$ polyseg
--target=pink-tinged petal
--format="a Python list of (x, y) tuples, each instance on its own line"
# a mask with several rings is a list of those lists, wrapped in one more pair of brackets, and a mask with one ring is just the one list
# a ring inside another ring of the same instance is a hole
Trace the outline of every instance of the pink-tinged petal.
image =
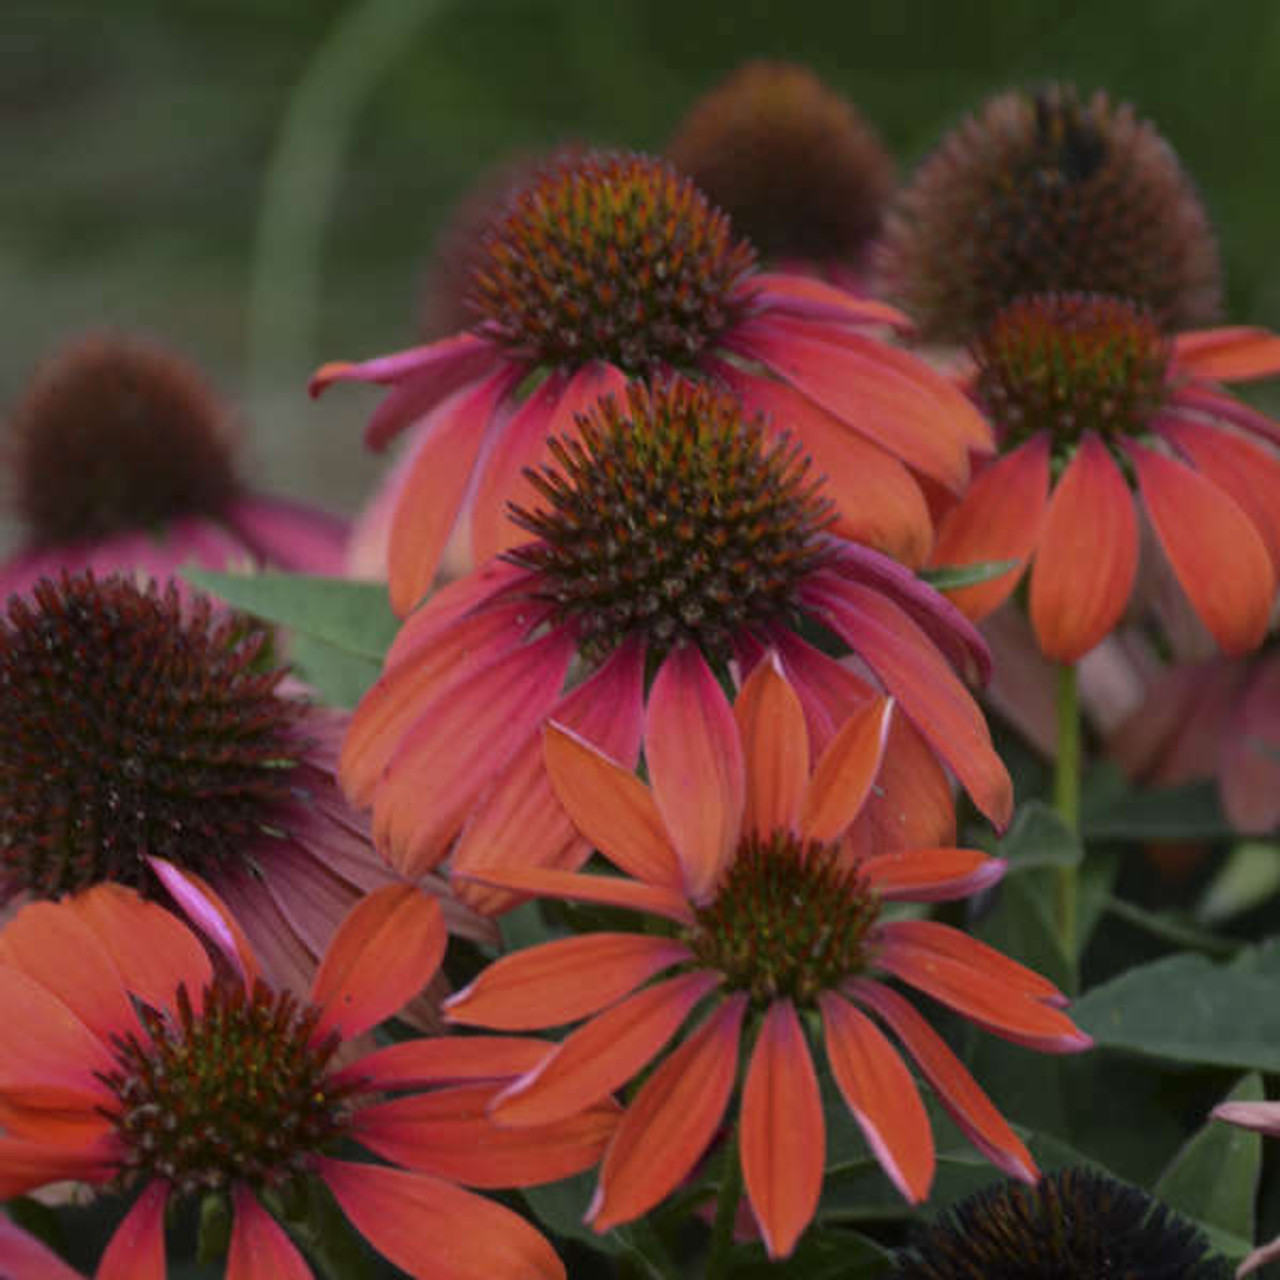
[(922, 491), (908, 469), (890, 451), (864, 437), (784, 382), (760, 379), (735, 366), (721, 362), (710, 362), (709, 372), (770, 419), (773, 431), (798, 442), (811, 461), (813, 472), (824, 477), (823, 493), (835, 504), (834, 533), (874, 547), (915, 568), (927, 560), (933, 541), (933, 524)]
[(1042, 652), (1059, 662), (1074, 663), (1094, 647), (1116, 626), (1128, 603), (1138, 564), (1138, 523), (1129, 486), (1104, 443), (1091, 431), (1085, 433), (1075, 456), (1054, 489), (1031, 576), (1030, 614)]
[(492, 376), (473, 388), (465, 389), (438, 407), (415, 446), (414, 461), (404, 480), (399, 504), (392, 521), (388, 551), (389, 590), (393, 609), (402, 617), (428, 592), (436, 576), (442, 554), (455, 526), (482, 443), (504, 399), (514, 390), (519, 375), (508, 371)]
[(524, 1037), (472, 1035), (464, 1037), (427, 1037), (399, 1042), (365, 1055), (336, 1074), (335, 1079), (342, 1084), (359, 1084), (364, 1090), (397, 1089), (447, 1083), (508, 1080), (532, 1069), (556, 1046), (551, 1042)]
[(699, 1002), (712, 992), (720, 982), (719, 974), (694, 970), (646, 988), (594, 1017), (566, 1038), (543, 1062), (511, 1085), (494, 1101), (493, 1114), (498, 1123), (517, 1126), (553, 1124), (575, 1114), (583, 1106), (607, 1097), (640, 1072), (666, 1046)]
[[(787, 680), (800, 699), (804, 712), (812, 757), (820, 756), (834, 737), (839, 727), (852, 712), (870, 702), (878, 693), (874, 687), (852, 671), (848, 665), (823, 653), (799, 638), (787, 627), (776, 627), (769, 633), (768, 640), (778, 654)], [(744, 667), (751, 669), (750, 661), (741, 660)], [(903, 717), (894, 717), (894, 723), (903, 723)]]
[(487, 781), (501, 769), (553, 707), (561, 691), (575, 647), (573, 637), (565, 631), (556, 631), (495, 660), (460, 687), (455, 685), (423, 711), (392, 754), (374, 796), (374, 830), (376, 843), (401, 873), (412, 879), (432, 869), (446, 852)]
[(433, 977), (444, 956), (447, 938), (439, 903), (411, 885), (390, 885), (367, 896), (348, 916), (333, 939), (315, 976), (311, 999), (324, 1010), (314, 1034), (319, 1038), (336, 1029), (344, 1039), (352, 1038), (398, 1012)]
[(1249, 835), (1273, 832), (1280, 824), (1280, 661), (1271, 655), (1263, 661), (1240, 698), (1222, 743), (1219, 782), (1224, 808), (1234, 828)]
[(260, 1204), (253, 1193), (242, 1184), (238, 1184), (233, 1193), (234, 1219), (226, 1267), (226, 1280), (314, 1280), (311, 1269), (285, 1232)]
[(620, 933), (595, 933), (560, 939), (506, 955), (486, 967), (471, 984), (444, 1002), (449, 1021), (510, 1031), (540, 1029), (564, 1025), (587, 1016), (615, 1002), (667, 968), (692, 958), (687, 946), (677, 940), (648, 935)]
[(1169, 417), (1164, 420), (1161, 434), (1185, 456), (1196, 470), (1229, 495), (1251, 520), (1266, 544), (1274, 566), (1280, 572), (1280, 460), (1275, 453), (1228, 431), (1185, 420)]
[(745, 770), (742, 748), (731, 706), (697, 646), (684, 644), (667, 655), (653, 683), (648, 704), (645, 739), (645, 750), (656, 804), (680, 860), (688, 895), (695, 903), (709, 897), (739, 838), (745, 799)]
[(950, 1048), (906, 999), (878, 983), (860, 979), (849, 985), (849, 994), (880, 1017), (907, 1049), (946, 1110), (979, 1151), (1006, 1174), (1031, 1184), (1037, 1181), (1040, 1173), (1029, 1152)]
[(753, 1048), (744, 1087), (740, 1125), (740, 1156), (747, 1194), (771, 1260), (788, 1257), (814, 1215), (820, 1195), (825, 1161), (825, 1128), (818, 1082), (801, 1023), (790, 1000), (779, 1000), (770, 1005)]
[[(315, 851), (294, 839), (273, 837), (246, 852), (290, 928), (314, 955), (322, 955), (338, 926), (362, 895), (359, 889), (327, 868), (320, 850)], [(296, 834), (305, 838), (305, 829), (294, 828)], [(393, 878), (388, 874), (381, 883), (388, 883)]]
[(1226, 654), (1238, 655), (1257, 647), (1267, 631), (1275, 590), (1275, 572), (1261, 536), (1244, 511), (1219, 487), (1184, 464), (1131, 441), (1127, 446), (1138, 473), (1143, 499), (1158, 537), (1179, 582), (1201, 620)]
[(249, 495), (240, 498), (228, 508), (225, 517), (238, 536), (253, 547), (260, 561), (294, 572), (327, 575), (342, 574), (349, 529), (346, 521), (314, 507), (280, 498)]
[(1280, 374), (1280, 336), (1262, 328), (1242, 326), (1234, 326), (1182, 333), (1174, 339), (1173, 374), (1189, 374), (1214, 381), (1245, 381)]
[(957, 567), (989, 562), (1016, 561), (1018, 566), (984, 582), (947, 591), (948, 597), (971, 619), (982, 620), (1006, 600), (1016, 587), (1042, 533), (1049, 496), (1049, 437), (1041, 431), (1005, 455), (980, 470), (959, 503), (951, 507), (940, 519), (932, 560), (936, 566)]
[(258, 963), (246, 936), (230, 910), (217, 893), (199, 876), (164, 859), (150, 856), (148, 862), (173, 899), (205, 936), (209, 938), (240, 975), (245, 983), (251, 985), (259, 975)]
[(23, 1195), (49, 1183), (72, 1180), (97, 1183), (107, 1180), (117, 1168), (121, 1154), (117, 1144), (102, 1137), (90, 1145), (80, 1148), (49, 1143), (42, 1140), (29, 1140), (0, 1134), (0, 1199), (8, 1199)]
[(494, 1084), (456, 1086), (391, 1100), (361, 1109), (353, 1121), (352, 1136), (375, 1153), (396, 1164), (476, 1188), (489, 1189), (534, 1186), (566, 1178), (597, 1164), (617, 1124), (620, 1108), (611, 1098), (595, 1101), (584, 1097), (553, 1123), (511, 1127), (496, 1123), (490, 1114), (495, 1098)]
[(845, 999), (828, 990), (819, 996), (827, 1056), (838, 1088), (885, 1173), (908, 1201), (914, 1204), (927, 1200), (935, 1169), (935, 1150), (931, 1127), (914, 1081), (898, 1053), (874, 1023)]
[(805, 796), (801, 816), (800, 831), (803, 839), (823, 842), (835, 842), (844, 834), (862, 809), (879, 772), (888, 740), (893, 709), (893, 699), (879, 697), (852, 713), (817, 762)]
[(870, 857), (859, 866), (878, 896), (889, 901), (926, 902), (949, 901), (967, 898), (996, 884), (1007, 870), (1007, 862), (977, 850), (954, 848), (914, 848), (907, 850)]
[(741, 1028), (747, 1002), (742, 993), (731, 996), (689, 1038), (654, 1071), (629, 1106), (608, 1148), (586, 1220), (601, 1233), (645, 1214), (686, 1178), (713, 1138), (722, 1121), (737, 1074)]
[[(1190, 412), (1198, 418), (1202, 416), (1210, 420), (1229, 423), (1274, 444), (1280, 444), (1280, 422), (1224, 392), (1211, 384), (1191, 383), (1173, 388), (1169, 397), (1168, 408), (1177, 416)], [(1162, 429), (1168, 419), (1163, 416), (1156, 418), (1155, 426)]]
[(1211, 1112), (1211, 1118), (1258, 1132), (1270, 1137), (1280, 1136), (1280, 1102), (1229, 1102), (1217, 1105)]
[(1269, 1243), (1254, 1250), (1247, 1255), (1239, 1265), (1235, 1274), (1236, 1280), (1240, 1280), (1256, 1271), (1265, 1264), (1280, 1259), (1280, 1236)]
[(937, 756), (911, 721), (900, 714), (891, 718), (887, 745), (874, 787), (849, 833), (854, 846), (867, 856), (954, 844), (956, 829), (955, 803), (952, 784)]
[(902, 331), (910, 330), (912, 325), (908, 316), (896, 308), (871, 298), (862, 296), (812, 276), (780, 272), (759, 272), (750, 277), (751, 301), (764, 312), (782, 311), (808, 320), (837, 320), (861, 326), (885, 326)]
[(1010, 973), (1010, 966), (1020, 969), (1015, 963), (956, 930), (946, 930), (953, 936), (940, 946), (936, 937), (920, 943), (901, 926), (929, 924), (923, 921), (886, 924), (880, 931), (876, 965), (1006, 1039), (1045, 1052), (1076, 1052), (1091, 1046), (1092, 1040), (1074, 1026), (1055, 1004), (1030, 994)]
[(680, 924), (691, 924), (694, 919), (693, 909), (683, 892), (656, 885), (641, 883), (618, 876), (583, 874), (538, 868), (508, 867), (490, 868), (471, 877), (482, 883), (532, 896), (565, 898), (571, 901), (592, 902), (660, 916)]
[(260, 964), (264, 982), (278, 990), (287, 989), (303, 996), (309, 991), (321, 948), (315, 951), (308, 949), (279, 909), (270, 892), (264, 893), (262, 881), (245, 866), (224, 869), (219, 874), (219, 887), (222, 900), (243, 929), (246, 938)]
[(873, 591), (848, 582), (842, 599), (827, 598), (824, 611), (830, 624), (874, 672), (938, 754), (947, 763), (983, 813), (999, 827), (1006, 825), (1012, 813), (1012, 785), (1006, 768), (995, 751), (981, 710), (927, 637), (901, 609)]
[(802, 701), (787, 680), (777, 653), (771, 651), (754, 667), (743, 683), (733, 708), (744, 753), (747, 782), (743, 825), (745, 830), (767, 840), (775, 831), (796, 831), (810, 776), (809, 738)]
[(164, 1217), (169, 1191), (169, 1183), (154, 1179), (147, 1186), (115, 1232), (104, 1253), (95, 1276), (95, 1280), (165, 1280), (167, 1273), (165, 1258)]
[(611, 364), (595, 361), (583, 365), (569, 378), (556, 371), (530, 396), (493, 446), (478, 481), (472, 511), (472, 550), (477, 563), (499, 554), (527, 540), (531, 536), (508, 516), (511, 504), (532, 511), (545, 505), (541, 494), (525, 475), (526, 468), (537, 471), (549, 458), (548, 439), (577, 435), (575, 416), (591, 409), (599, 398), (624, 392), (627, 379)]
[(37, 1239), (23, 1231), (9, 1219), (0, 1216), (0, 1276), (10, 1277), (14, 1280), (83, 1280), (83, 1277)]
[(499, 1204), (430, 1175), (330, 1159), (317, 1160), (318, 1171), (353, 1224), (381, 1254), (418, 1280), (565, 1280), (565, 1271), (550, 1246), (525, 1220)]

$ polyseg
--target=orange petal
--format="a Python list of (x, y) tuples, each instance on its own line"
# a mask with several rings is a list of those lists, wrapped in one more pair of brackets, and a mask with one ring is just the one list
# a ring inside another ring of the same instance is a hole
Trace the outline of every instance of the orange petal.
[(803, 838), (826, 843), (838, 840), (858, 816), (878, 774), (888, 739), (893, 707), (892, 699), (879, 697), (851, 714), (818, 761), (804, 799), (800, 827)]
[(891, 716), (888, 741), (873, 790), (851, 830), (854, 845), (872, 854), (954, 843), (956, 828), (955, 806), (952, 783), (937, 757), (913, 723), (904, 715)]
[(597, 1015), (565, 1039), (554, 1051), (527, 1075), (511, 1084), (494, 1102), (494, 1116), (501, 1124), (516, 1125), (552, 1124), (605, 1097), (639, 1073), (670, 1041), (696, 1005), (720, 983), (719, 975), (696, 970), (651, 986)]
[(1269, 376), (1280, 372), (1280, 337), (1261, 327), (1232, 326), (1182, 333), (1175, 338), (1173, 368), (1174, 375), (1187, 373), (1215, 381), (1245, 381)]
[(325, 1158), (317, 1161), (317, 1170), (353, 1224), (380, 1253), (417, 1280), (496, 1280), (500, 1277), (523, 1280), (565, 1280), (564, 1268), (545, 1239), (518, 1215), (492, 1201), (430, 1175)]
[(1275, 590), (1275, 573), (1261, 537), (1251, 520), (1222, 489), (1184, 464), (1131, 441), (1127, 447), (1137, 469), (1144, 501), (1159, 540), (1185, 593), (1203, 623), (1226, 654), (1238, 655), (1257, 647), (1267, 631)]
[(506, 1080), (530, 1070), (556, 1046), (551, 1042), (524, 1037), (474, 1035), (465, 1037), (435, 1036), (403, 1041), (366, 1054), (338, 1073), (336, 1078), (345, 1083), (358, 1083), (370, 1089), (393, 1089), (448, 1083)]
[(651, 792), (630, 769), (624, 768), (582, 738), (553, 722), (543, 733), (543, 756), (555, 792), (577, 830), (621, 870), (640, 881), (678, 890), (683, 884), (682, 871)]
[(348, 1040), (398, 1012), (433, 977), (444, 955), (447, 936), (439, 903), (412, 885), (391, 884), (368, 895), (350, 912), (335, 934), (314, 979), (311, 999), (324, 1010), (314, 1034), (319, 1037), (335, 1030)]
[(481, 447), (501, 401), (510, 394), (519, 380), (519, 372), (506, 371), (489, 376), (477, 386), (464, 389), (436, 408), (416, 449), (414, 460), (405, 478), (391, 526), (388, 554), (389, 586), (392, 608), (402, 617), (429, 591), (438, 571), (440, 559), (455, 524)]
[(313, 1272), (285, 1232), (260, 1204), (255, 1196), (246, 1186), (238, 1184), (233, 1192), (234, 1214), (233, 1228), (227, 1259), (225, 1280), (313, 1280)]
[(117, 1229), (104, 1252), (94, 1280), (165, 1280), (167, 1273), (165, 1258), (164, 1217), (169, 1189), (169, 1183), (158, 1179), (150, 1182)]
[(619, 1108), (611, 1099), (593, 1102), (584, 1098), (555, 1123), (510, 1128), (494, 1122), (489, 1113), (495, 1097), (494, 1084), (456, 1086), (399, 1098), (360, 1109), (353, 1122), (352, 1135), (366, 1147), (393, 1163), (473, 1187), (489, 1189), (533, 1186), (566, 1178), (597, 1164), (618, 1122)]
[(954, 848), (914, 848), (866, 858), (859, 866), (876, 894), (885, 900), (919, 902), (949, 901), (969, 897), (997, 883), (1006, 871), (1008, 863), (977, 850)]
[(859, 979), (849, 987), (850, 993), (861, 1003), (874, 1010), (902, 1042), (954, 1121), (987, 1158), (1008, 1175), (1033, 1184), (1040, 1174), (1029, 1152), (957, 1057), (917, 1011), (897, 993), (877, 983)]
[(655, 801), (682, 865), (686, 891), (695, 902), (708, 898), (738, 841), (745, 800), (745, 770), (742, 748), (733, 714), (722, 689), (696, 646), (686, 644), (668, 653), (654, 681), (648, 702), (645, 749)]
[(819, 996), (828, 1059), (836, 1084), (882, 1168), (905, 1198), (913, 1204), (927, 1200), (935, 1169), (935, 1151), (931, 1128), (917, 1089), (903, 1061), (874, 1023), (847, 1001), (829, 990)]
[(71, 1181), (104, 1182), (118, 1167), (122, 1152), (114, 1139), (99, 1139), (88, 1147), (78, 1148), (50, 1144), (42, 1140), (28, 1140), (0, 1134), (0, 1200), (21, 1196), (50, 1182)]
[(511, 1031), (561, 1026), (587, 1016), (616, 1001), (668, 967), (691, 958), (687, 946), (678, 940), (649, 935), (618, 933), (596, 933), (555, 940), (504, 956), (486, 967), (470, 985), (447, 1000), (444, 1006), (450, 1021)]
[(645, 884), (621, 877), (567, 872), (539, 868), (495, 867), (473, 876), (479, 882), (534, 896), (561, 897), (572, 901), (593, 902), (658, 915), (681, 924), (692, 924), (694, 917), (693, 910), (683, 893), (662, 886)]
[(0, 1276), (14, 1277), (18, 1280), (83, 1280), (82, 1276), (33, 1236), (26, 1233), (7, 1218), (0, 1217)]
[[(876, 694), (875, 687), (853, 672), (848, 665), (822, 653), (787, 630), (777, 629), (769, 637), (781, 659), (785, 676), (800, 700), (804, 711), (812, 756), (820, 756), (834, 737), (837, 730), (851, 712), (867, 704)], [(903, 723), (903, 717), (894, 717), (892, 724)]]
[(995, 610), (1013, 592), (1038, 541), (1044, 521), (1049, 491), (1049, 437), (1039, 433), (980, 471), (958, 504), (950, 508), (940, 521), (932, 561), (937, 566), (957, 567), (980, 563), (1016, 560), (1019, 566), (984, 582), (948, 591), (946, 595), (971, 619), (980, 620)]
[(687, 1176), (710, 1143), (722, 1121), (737, 1073), (741, 1027), (747, 1001), (741, 992), (730, 997), (693, 1034), (654, 1071), (629, 1106), (609, 1146), (587, 1218), (598, 1233), (641, 1216), (658, 1203)]
[(808, 784), (810, 765), (808, 734), (801, 700), (788, 682), (776, 653), (770, 653), (756, 665), (742, 685), (734, 704), (734, 713), (743, 747), (747, 780), (743, 828), (765, 839), (777, 831), (795, 831)]
[(744, 1087), (740, 1125), (740, 1156), (747, 1194), (771, 1260), (788, 1257), (814, 1215), (820, 1195), (825, 1161), (825, 1128), (817, 1078), (800, 1021), (790, 1000), (776, 1000), (770, 1005), (753, 1048)]

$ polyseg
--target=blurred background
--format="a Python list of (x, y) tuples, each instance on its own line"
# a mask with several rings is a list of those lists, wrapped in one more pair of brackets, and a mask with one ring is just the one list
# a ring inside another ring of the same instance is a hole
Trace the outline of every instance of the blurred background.
[(415, 342), (415, 314), (435, 235), (466, 188), (492, 163), (566, 138), (659, 150), (692, 101), (743, 60), (761, 56), (804, 61), (860, 107), (908, 170), (961, 115), (1000, 87), (1062, 77), (1131, 100), (1163, 129), (1198, 182), (1220, 231), (1229, 288), (1229, 319), (1280, 325), (1280, 5), (1271, 0), (1084, 1), (826, 0), (293, 0), (6, 0), (0, 26), (0, 325), (0, 405), (11, 404), (40, 357), (65, 337), (103, 326), (149, 333), (198, 360), (239, 408), (246, 427), (250, 476), (262, 486), (353, 512), (383, 464), (363, 453), (359, 431), (378, 396), (365, 388), (337, 390), (317, 405), (305, 397), (307, 375), (323, 359), (368, 356)]

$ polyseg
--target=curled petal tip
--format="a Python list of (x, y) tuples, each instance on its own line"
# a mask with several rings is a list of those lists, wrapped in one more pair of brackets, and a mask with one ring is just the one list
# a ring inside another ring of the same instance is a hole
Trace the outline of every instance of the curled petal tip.
[(308, 395), (313, 399), (317, 398), (335, 381), (339, 380), (346, 375), (354, 366), (348, 361), (336, 361), (326, 363), (312, 375), (308, 383)]

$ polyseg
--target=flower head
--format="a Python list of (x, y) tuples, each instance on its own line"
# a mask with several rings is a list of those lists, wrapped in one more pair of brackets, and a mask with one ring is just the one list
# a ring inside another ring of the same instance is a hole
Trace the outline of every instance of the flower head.
[(240, 560), (316, 572), (334, 572), (339, 567), (345, 530), (339, 521), (288, 502), (254, 496), (245, 490), (236, 471), (235, 434), (228, 411), (192, 364), (155, 345), (113, 337), (95, 337), (67, 346), (40, 369), (9, 418), (7, 449), (14, 509), (26, 532), (26, 547), (0, 569), (0, 590), (5, 596), (63, 568), (134, 569), (164, 580), (189, 560), (215, 569)]
[[(408, 619), (388, 654), (383, 675), (358, 706), (342, 754), (342, 780), (355, 804), (373, 807), (375, 839), (403, 874), (414, 876), (450, 855), (454, 872), (485, 866), (518, 828), (530, 864), (577, 866), (590, 851), (561, 815), (541, 767), (538, 729), (550, 714), (616, 757), (634, 762), (641, 747), (647, 684), (663, 671), (695, 706), (709, 683), (741, 679), (770, 647), (778, 650), (802, 693), (815, 740), (824, 745), (848, 710), (872, 697), (875, 686), (805, 638), (817, 632), (857, 655), (870, 675), (897, 696), (905, 714), (895, 732), (910, 763), (890, 777), (869, 812), (873, 842), (946, 842), (954, 820), (944, 761), (995, 823), (1008, 819), (1011, 786), (976, 705), (953, 669), (981, 678), (986, 654), (976, 633), (952, 607), (890, 559), (828, 532), (829, 494), (791, 440), (752, 426), (733, 394), (681, 379), (601, 402), (580, 419), (577, 435), (554, 443), (551, 463), (528, 481), (540, 503), (516, 510), (512, 524), (535, 536), (432, 598)], [(493, 896), (464, 885), (460, 891), (477, 902)]]
[[(162, 1260), (164, 1211), (172, 1199), (211, 1193), (229, 1198), (235, 1215), (226, 1275), (232, 1280), (263, 1274), (308, 1277), (311, 1270), (270, 1212), (299, 1180), (320, 1179), (369, 1242), (412, 1276), (435, 1278), (442, 1258), (465, 1255), (479, 1275), (560, 1277), (564, 1272), (545, 1240), (514, 1214), (457, 1185), (495, 1187), (553, 1181), (594, 1162), (615, 1123), (609, 1102), (567, 1125), (505, 1136), (483, 1120), (483, 1107), (510, 1078), (540, 1061), (548, 1046), (530, 1040), (413, 1040), (338, 1065), (340, 1048), (397, 1011), (436, 972), (447, 940), (439, 905), (410, 886), (387, 886), (364, 899), (342, 922), (304, 999), (266, 983), (222, 903), (197, 895), (197, 913), (224, 948), (217, 972), (194, 934), (167, 912), (117, 885), (100, 885), (78, 896), (24, 907), (0, 936), (0, 1017), (25, 1029), (0, 1047), (0, 1097), (5, 1109), (5, 1134), (0, 1137), (0, 1195), (7, 1198), (64, 1178), (139, 1195), (107, 1249), (98, 1277), (123, 1280)], [(336, 1148), (355, 1141), (392, 1164), (355, 1163)]]
[(820, 1019), (828, 1064), (842, 1095), (887, 1174), (912, 1203), (926, 1198), (935, 1166), (931, 1130), (914, 1081), (880, 1026), (895, 1034), (961, 1127), (999, 1167), (1031, 1181), (1037, 1175), (1029, 1154), (960, 1063), (910, 1003), (885, 982), (897, 978), (1016, 1043), (1050, 1052), (1072, 1052), (1090, 1044), (1060, 1009), (1065, 1000), (1052, 984), (956, 930), (930, 921), (892, 919), (886, 903), (962, 899), (999, 879), (1005, 864), (973, 849), (918, 848), (862, 857), (848, 837), (882, 770), (893, 712), (891, 701), (877, 697), (852, 715), (815, 759), (801, 698), (772, 654), (755, 668), (731, 709), (716, 686), (692, 707), (664, 667), (649, 702), (646, 752), (651, 788), (584, 740), (554, 723), (546, 732), (546, 762), (558, 797), (577, 828), (622, 874), (604, 876), (507, 865), (490, 867), (484, 878), (513, 891), (599, 903), (642, 914), (645, 931), (581, 935), (504, 957), (445, 1005), (454, 1022), (504, 1028), (555, 1026), (587, 1018), (548, 1058), (495, 1099), (494, 1118), (512, 1127), (549, 1123), (611, 1093), (663, 1054), (698, 1008), (704, 1017), (640, 1086), (610, 1143), (589, 1217), (599, 1231), (647, 1212), (688, 1175), (722, 1123), (747, 1046), (738, 1131), (747, 1195), (772, 1257), (788, 1256), (815, 1211), (823, 1177), (825, 1133), (817, 1080), (803, 1025)]
[(1021, 298), (1005, 308), (974, 346), (973, 393), (990, 413), (1000, 435), (1002, 456), (982, 470), (963, 499), (942, 516), (934, 555), (938, 563), (1015, 560), (1018, 568), (953, 596), (970, 617), (982, 618), (1009, 597), (1030, 563), (1030, 613), (1040, 647), (1049, 657), (1073, 663), (1115, 628), (1132, 595), (1138, 562), (1139, 522), (1135, 496), (1182, 590), (1218, 645), (1228, 653), (1243, 653), (1260, 643), (1268, 625), (1280, 561), (1280, 426), (1225, 394), (1217, 383), (1280, 372), (1280, 339), (1261, 330), (1224, 328), (1164, 339), (1148, 312), (1127, 300), (1093, 295), (1053, 294)]
[(1167, 1280), (1228, 1280), (1232, 1273), (1226, 1261), (1213, 1253), (1203, 1233), (1142, 1190), (1081, 1166), (1059, 1170), (1033, 1186), (1006, 1182), (969, 1196), (923, 1232), (915, 1244), (898, 1258), (891, 1280), (1065, 1280)]
[(665, 154), (731, 217), (735, 230), (748, 238), (765, 258), (790, 270), (813, 271), (838, 283), (855, 283), (881, 226), (894, 181), (894, 164), (873, 130), (853, 106), (806, 67), (785, 62), (755, 61), (745, 64), (695, 104), (679, 126)]
[(492, 224), (472, 279), (471, 298), (479, 316), (470, 330), (431, 345), (358, 364), (327, 364), (312, 380), (313, 394), (341, 380), (389, 384), (394, 388), (370, 421), (365, 439), (377, 449), (411, 426), (415, 443), (377, 501), (391, 506), (388, 570), (394, 607), (406, 614), (430, 588), (445, 547), (457, 529), (467, 528), (472, 558), (479, 563), (517, 543), (521, 533), (505, 518), (509, 501), (528, 506), (532, 495), (524, 471), (546, 461), (548, 440), (573, 431), (574, 417), (609, 392), (620, 393), (629, 377), (681, 374), (720, 380), (737, 394), (748, 414), (765, 413), (797, 438), (822, 472), (845, 482), (833, 495), (840, 517), (866, 526), (872, 544), (919, 565), (933, 533), (916, 473), (958, 493), (968, 479), (970, 450), (990, 449), (989, 427), (958, 391), (916, 358), (868, 336), (866, 329), (904, 321), (891, 307), (854, 297), (819, 280), (756, 271), (754, 251), (691, 182), (662, 160), (635, 155), (587, 152), (571, 155), (543, 169)]
[(1071, 86), (1051, 85), (1034, 93), (1019, 91), (1001, 94), (951, 132), (921, 167), (891, 212), (880, 266), (886, 293), (901, 304), (929, 340), (968, 343), (978, 336), (1008, 302), (1025, 294), (1078, 291), (1118, 295), (1149, 309), (1162, 329), (1175, 330), (1213, 322), (1220, 306), (1220, 268), (1210, 223), (1196, 191), (1166, 139), (1127, 104), (1115, 104), (1101, 91), (1085, 99)]

